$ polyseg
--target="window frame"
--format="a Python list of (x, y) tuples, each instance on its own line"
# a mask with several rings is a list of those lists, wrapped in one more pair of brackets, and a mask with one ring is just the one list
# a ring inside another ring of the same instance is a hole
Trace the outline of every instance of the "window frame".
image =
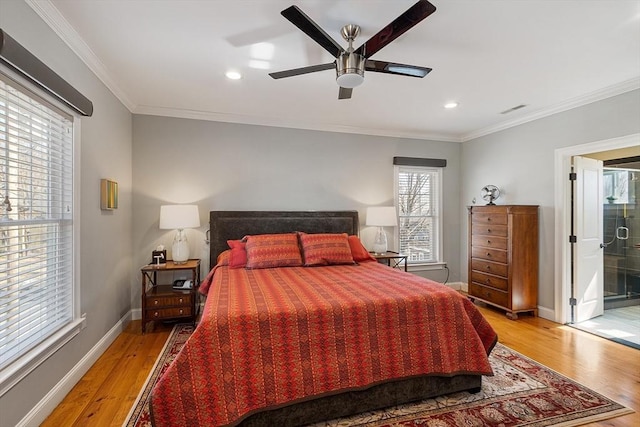
[(70, 275), (71, 273), (71, 294), (70, 301), (72, 318), (63, 326), (50, 334), (39, 343), (19, 356), (4, 367), (0, 368), (0, 398), (72, 339), (85, 327), (85, 320), (81, 313), (80, 272), (80, 220), (81, 216), (80, 207), (80, 157), (81, 116), (51, 96), (4, 65), (0, 64), (0, 77), (29, 97), (66, 116), (70, 117), (73, 123), (72, 140), (72, 207), (71, 219), (72, 225)]
[(400, 226), (401, 222), (400, 207), (399, 180), (400, 173), (406, 171), (417, 173), (432, 173), (436, 175), (435, 195), (434, 196), (436, 205), (435, 214), (430, 216), (435, 220), (433, 220), (435, 238), (436, 243), (432, 245), (432, 251), (435, 256), (433, 261), (411, 261), (408, 256), (407, 261), (408, 271), (413, 271), (439, 269), (446, 264), (443, 259), (443, 193), (442, 189), (443, 187), (444, 167), (394, 165), (394, 199), (398, 223), (397, 232), (395, 238), (396, 246), (400, 251)]

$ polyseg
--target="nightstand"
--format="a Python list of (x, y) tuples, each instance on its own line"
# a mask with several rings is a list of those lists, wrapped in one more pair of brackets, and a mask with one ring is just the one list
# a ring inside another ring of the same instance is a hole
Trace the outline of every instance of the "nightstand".
[(390, 251), (385, 252), (387, 253), (381, 254), (377, 254), (372, 252), (371, 255), (379, 261), (385, 263), (389, 266), (395, 268), (401, 268), (401, 264), (405, 265), (404, 266), (404, 271), (407, 272), (407, 255), (403, 255), (396, 252)]
[[(190, 259), (186, 263), (177, 264), (170, 260), (160, 265), (147, 265), (141, 268), (142, 278), (142, 332), (144, 335), (147, 322), (158, 320), (181, 319), (189, 319), (195, 324), (199, 309), (197, 288), (199, 283), (200, 273), (200, 259)], [(172, 288), (175, 272), (185, 271), (185, 276), (193, 281), (192, 289), (179, 290)]]

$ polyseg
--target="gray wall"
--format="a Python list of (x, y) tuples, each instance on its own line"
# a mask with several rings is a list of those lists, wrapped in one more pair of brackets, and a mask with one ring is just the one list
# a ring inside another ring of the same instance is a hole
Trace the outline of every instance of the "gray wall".
[[(152, 249), (160, 243), (170, 247), (174, 232), (158, 229), (159, 205), (166, 203), (197, 203), (200, 209), (202, 227), (198, 230), (188, 230), (192, 254), (203, 253), (203, 233), (207, 228), (208, 210), (318, 210), (357, 209), (363, 223), (367, 205), (393, 205), (394, 189), (393, 156), (446, 158), (448, 162), (444, 178), (444, 257), (453, 272), (450, 281), (459, 280), (459, 210), (460, 143), (454, 143), (346, 134), (136, 115), (133, 122), (134, 194), (134, 256), (136, 266), (147, 263)], [(446, 272), (439, 270), (427, 274), (434, 279), (443, 280)], [(372, 229), (363, 225), (361, 234), (366, 245)], [(138, 287), (134, 290), (133, 307), (140, 307)]]
[[(32, 409), (130, 309), (132, 272), (131, 205), (132, 200), (131, 115), (82, 62), (24, 2), (0, 0), (0, 27), (93, 101), (95, 110), (93, 117), (81, 119), (81, 162), (78, 170), (83, 178), (80, 198), (81, 220), (80, 238), (81, 250), (81, 311), (87, 314), (87, 328), (0, 399), (0, 426), (14, 425)], [(99, 183), (101, 178), (111, 178), (119, 183), (120, 209), (106, 214), (99, 209)]]
[[(556, 149), (614, 138), (640, 132), (640, 91), (636, 90), (518, 126), (464, 143), (462, 148), (461, 167), (462, 206), (470, 205), (475, 196), (477, 204), (484, 204), (480, 196), (480, 189), (487, 184), (494, 184), (503, 190), (497, 204), (534, 204), (540, 206), (540, 251), (539, 306), (554, 310), (554, 273), (555, 269), (554, 248), (555, 211), (554, 194), (554, 154)], [(463, 217), (460, 252), (463, 282), (467, 280), (467, 236), (466, 209), (461, 209), (460, 213)]]

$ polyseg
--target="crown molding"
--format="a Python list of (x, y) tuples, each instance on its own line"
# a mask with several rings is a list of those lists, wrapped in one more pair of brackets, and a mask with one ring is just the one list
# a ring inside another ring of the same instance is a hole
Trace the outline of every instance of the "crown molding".
[(125, 106), (131, 113), (134, 109), (135, 105), (122, 89), (117, 85), (109, 73), (107, 68), (58, 10), (51, 1), (47, 0), (24, 0), (41, 18), (108, 88)]
[(308, 130), (376, 136), (425, 140), (461, 143), (461, 139), (450, 135), (415, 132), (408, 132), (396, 129), (381, 129), (339, 125), (310, 121), (290, 121), (271, 117), (249, 116), (236, 114), (167, 108), (151, 106), (138, 106), (133, 112), (134, 114), (160, 116), (222, 122), (287, 128)]
[(542, 109), (522, 117), (480, 129), (461, 136), (460, 141), (465, 142), (500, 131), (562, 112), (615, 96), (634, 90), (640, 89), (640, 76), (622, 82), (557, 104), (548, 108)]
[(49, 0), (24, 0), (53, 30), (106, 86), (125, 106), (133, 114), (141, 114), (244, 124), (269, 126), (322, 131), (414, 139), (422, 139), (449, 142), (465, 142), (555, 114), (634, 90), (640, 89), (640, 76), (560, 103), (548, 108), (542, 109), (517, 119), (505, 121), (467, 133), (454, 135), (387, 129), (365, 128), (313, 122), (298, 122), (266, 117), (259, 117), (213, 112), (136, 105), (118, 85), (111, 76), (107, 68)]

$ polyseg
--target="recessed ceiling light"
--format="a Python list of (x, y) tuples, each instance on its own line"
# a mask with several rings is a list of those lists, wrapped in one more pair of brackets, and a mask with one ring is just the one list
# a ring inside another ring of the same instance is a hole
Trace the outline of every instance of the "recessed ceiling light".
[(225, 74), (228, 79), (234, 80), (238, 80), (242, 78), (242, 76), (239, 72), (235, 71), (227, 71), (226, 74)]
[(448, 109), (452, 109), (457, 107), (459, 104), (456, 102), (449, 102), (444, 105), (444, 108)]

